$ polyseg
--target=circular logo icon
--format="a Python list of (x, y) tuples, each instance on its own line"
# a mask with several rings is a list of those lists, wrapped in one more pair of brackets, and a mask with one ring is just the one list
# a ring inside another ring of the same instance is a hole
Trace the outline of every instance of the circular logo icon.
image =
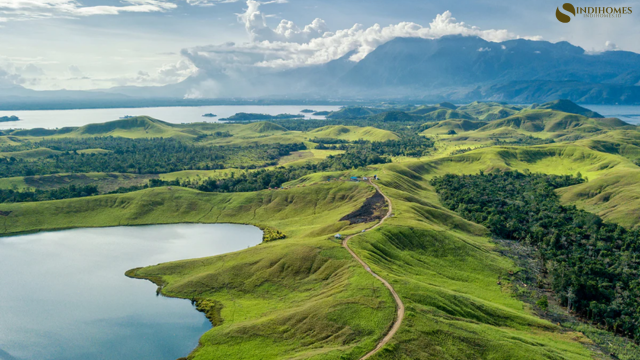
[[(565, 13), (561, 12), (559, 8), (557, 8), (556, 11), (556, 17), (560, 22), (565, 23), (569, 23), (571, 19), (571, 17)], [(575, 17), (576, 12), (574, 7), (572, 4), (568, 3), (564, 3), (562, 6), (563, 9), (568, 12), (574, 15)]]

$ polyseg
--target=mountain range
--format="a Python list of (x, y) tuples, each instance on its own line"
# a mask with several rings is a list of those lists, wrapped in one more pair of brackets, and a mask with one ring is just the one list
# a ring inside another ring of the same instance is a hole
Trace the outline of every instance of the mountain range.
[(325, 64), (285, 70), (264, 69), (259, 71), (249, 71), (241, 77), (201, 69), (197, 74), (179, 83), (158, 87), (119, 87), (97, 92), (67, 92), (61, 91), (39, 92), (23, 89), (12, 94), (0, 88), (0, 100), (63, 98), (67, 100), (125, 103), (154, 99), (184, 99), (187, 95), (196, 93), (201, 99), (251, 99), (378, 100), (414, 100), (440, 102), (499, 101), (517, 103), (541, 103), (561, 98), (588, 104), (640, 104), (640, 54), (624, 51), (609, 51), (592, 54), (565, 41), (556, 43), (520, 39), (501, 42), (490, 42), (477, 37), (465, 36), (447, 36), (436, 39), (397, 38), (380, 46), (359, 62), (349, 61), (350, 54)]

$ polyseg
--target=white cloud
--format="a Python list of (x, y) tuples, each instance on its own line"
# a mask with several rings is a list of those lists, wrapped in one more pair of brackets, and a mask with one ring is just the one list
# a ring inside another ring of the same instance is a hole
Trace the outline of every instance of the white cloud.
[(598, 49), (592, 48), (590, 50), (586, 50), (585, 53), (589, 55), (598, 55), (604, 53), (602, 52), (611, 51), (617, 51), (621, 49), (614, 43), (610, 41), (606, 41), (603, 48)]
[(15, 68), (15, 72), (21, 75), (22, 76), (31, 77), (35, 77), (44, 76), (45, 74), (42, 68), (39, 67), (31, 63), (30, 63), (23, 66), (19, 66)]
[(0, 12), (5, 20), (23, 20), (49, 18), (70, 17), (79, 17), (97, 15), (115, 15), (127, 12), (164, 12), (175, 8), (178, 6), (170, 1), (162, 0), (121, 0), (122, 6), (103, 5), (91, 6), (83, 6), (81, 2), (77, 0), (0, 0)]
[(70, 65), (68, 68), (68, 70), (69, 74), (73, 77), (80, 78), (84, 77), (84, 75), (80, 68), (78, 66), (74, 65)]
[(612, 51), (619, 50), (619, 47), (614, 43), (610, 41), (606, 41), (605, 43), (605, 47), (604, 51)]
[(155, 81), (162, 84), (173, 83), (181, 81), (197, 72), (197, 68), (190, 62), (186, 60), (181, 60), (176, 63), (172, 64), (167, 64), (163, 66), (156, 70)]

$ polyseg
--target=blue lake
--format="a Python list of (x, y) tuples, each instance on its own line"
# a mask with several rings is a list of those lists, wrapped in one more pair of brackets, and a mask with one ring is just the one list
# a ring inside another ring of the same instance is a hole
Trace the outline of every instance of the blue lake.
[(599, 113), (605, 117), (613, 117), (618, 118), (628, 123), (636, 125), (640, 125), (640, 106), (612, 105), (582, 105), (582, 106)]
[[(331, 111), (339, 109), (339, 106), (296, 106), (282, 105), (272, 106), (231, 105), (227, 106), (170, 107), (128, 108), (93, 109), (60, 110), (6, 111), (0, 111), (0, 117), (13, 115), (17, 116), (22, 120), (14, 122), (0, 122), (0, 129), (19, 128), (29, 129), (34, 128), (49, 128), (76, 127), (94, 123), (101, 123), (116, 120), (125, 116), (138, 116), (145, 115), (171, 123), (216, 122), (221, 118), (226, 118), (239, 112), (268, 114), (273, 115), (286, 113), (303, 115), (307, 118), (324, 119), (324, 116), (315, 116), (299, 112), (304, 109), (309, 109), (317, 111)], [(201, 116), (208, 113), (212, 113), (218, 116), (213, 118)]]
[(204, 257), (241, 250), (259, 244), (262, 239), (262, 232), (254, 226), (223, 224), (178, 224), (130, 227), (96, 228), (78, 229), (0, 238), (0, 356), (0, 360), (174, 360), (187, 355), (197, 346), (199, 337), (211, 327), (209, 321), (186, 300), (156, 296), (156, 286), (149, 281), (128, 278), (123, 274), (128, 269), (175, 260)]

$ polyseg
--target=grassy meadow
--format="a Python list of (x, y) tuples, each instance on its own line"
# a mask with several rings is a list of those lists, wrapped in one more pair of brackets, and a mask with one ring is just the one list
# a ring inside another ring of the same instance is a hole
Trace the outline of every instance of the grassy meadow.
[[(194, 300), (221, 321), (203, 336), (188, 359), (358, 359), (372, 349), (389, 329), (395, 315), (395, 304), (389, 291), (366, 272), (332, 236), (337, 233), (354, 234), (373, 225), (339, 220), (360, 207), (375, 191), (367, 183), (346, 181), (349, 176), (379, 176), (378, 186), (393, 202), (393, 215), (380, 226), (350, 240), (350, 247), (378, 274), (391, 283), (406, 305), (406, 314), (399, 332), (373, 359), (613, 359), (580, 330), (543, 320), (532, 306), (520, 300), (507, 279), (520, 270), (483, 226), (469, 222), (443, 206), (429, 180), (446, 173), (463, 174), (513, 169), (518, 171), (581, 176), (589, 181), (556, 191), (564, 204), (574, 205), (629, 228), (640, 227), (640, 130), (610, 119), (592, 118), (551, 108), (531, 108), (475, 103), (454, 110), (442, 107), (416, 107), (405, 115), (412, 120), (421, 119), (420, 135), (434, 139), (435, 149), (419, 157), (393, 156), (392, 162), (342, 171), (312, 173), (284, 184), (285, 189), (230, 193), (204, 192), (188, 188), (166, 186), (125, 193), (51, 201), (0, 204), (0, 234), (5, 235), (83, 227), (184, 223), (240, 223), (272, 228), (284, 233), (287, 237), (230, 254), (167, 263), (131, 270), (127, 275), (156, 281), (164, 295)], [(278, 123), (172, 125), (148, 118), (55, 131), (50, 137), (124, 136), (128, 138), (166, 136), (210, 146), (304, 142), (309, 148), (278, 158), (278, 166), (289, 167), (315, 163), (344, 151), (313, 149), (313, 138), (383, 141), (400, 139), (403, 129), (385, 126), (331, 125), (304, 131), (290, 130)], [(95, 181), (111, 176), (133, 183), (152, 177), (165, 180), (228, 177), (230, 173), (256, 170), (230, 168), (209, 170), (188, 170), (154, 175), (102, 173), (0, 178), (0, 188), (36, 188), (67, 181)], [(12, 143), (43, 136), (42, 131), (22, 130), (10, 134)], [(15, 154), (34, 162), (51, 154), (40, 148)], [(227, 132), (232, 135), (216, 138), (214, 132)]]

